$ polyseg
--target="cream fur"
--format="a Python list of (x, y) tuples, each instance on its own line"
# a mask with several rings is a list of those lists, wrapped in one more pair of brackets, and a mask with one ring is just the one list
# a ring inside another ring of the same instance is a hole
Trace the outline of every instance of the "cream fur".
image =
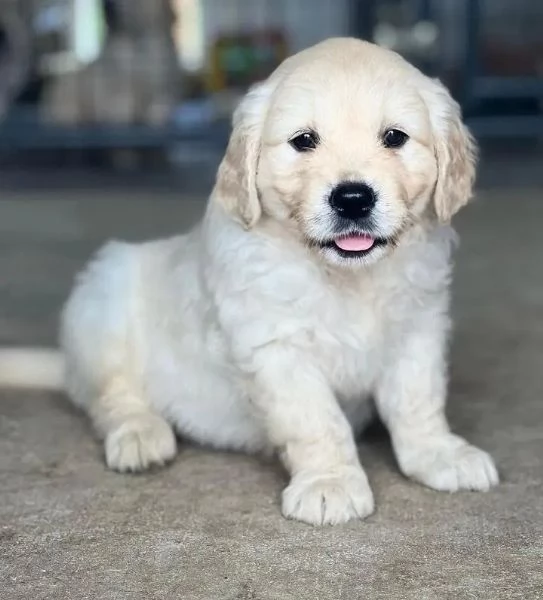
[[(283, 515), (313, 524), (338, 523), (371, 514), (374, 507), (373, 495), (359, 458), (353, 432), (362, 428), (370, 411), (369, 396), (374, 396), (377, 409), (389, 431), (400, 468), (405, 475), (437, 490), (487, 490), (499, 480), (491, 457), (450, 432), (445, 415), (450, 254), (455, 236), (446, 221), (469, 199), (474, 172), (474, 145), (460, 119), (458, 108), (441, 84), (427, 78), (394, 53), (351, 39), (332, 39), (291, 58), (245, 98), (235, 116), (233, 134), (202, 224), (185, 236), (137, 245), (113, 241), (104, 247), (80, 277), (63, 313), (61, 338), (67, 366), (67, 388), (74, 402), (88, 412), (105, 443), (107, 465), (121, 471), (135, 471), (171, 460), (176, 452), (174, 429), (182, 437), (220, 448), (277, 452), (292, 478), (283, 494)], [(333, 185), (346, 178), (369, 181), (379, 193), (376, 216), (378, 235), (394, 238), (396, 244), (376, 249), (362, 260), (344, 260), (329, 249), (319, 249), (307, 240), (321, 240), (330, 235), (331, 217), (326, 197)], [(323, 140), (315, 152), (297, 154), (287, 142), (295, 132), (311, 125)], [(384, 127), (402, 127), (411, 137), (398, 151), (383, 147), (379, 137)]]

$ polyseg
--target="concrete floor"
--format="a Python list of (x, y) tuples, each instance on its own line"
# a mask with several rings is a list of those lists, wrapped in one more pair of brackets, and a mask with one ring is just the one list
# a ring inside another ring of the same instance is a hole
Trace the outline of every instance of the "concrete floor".
[[(405, 480), (397, 471), (386, 437), (376, 431), (361, 442), (360, 451), (376, 496), (378, 510), (370, 519), (334, 528), (316, 529), (282, 519), (279, 510), (279, 494), (286, 480), (277, 465), (254, 458), (187, 447), (168, 469), (143, 476), (123, 476), (108, 472), (87, 422), (58, 394), (0, 391), (0, 597), (5, 600), (50, 599), (272, 600), (411, 599), (421, 600), (516, 599), (529, 600), (543, 597), (543, 272), (540, 261), (543, 254), (543, 189), (508, 189), (487, 190), (457, 221), (463, 242), (459, 252), (454, 304), (457, 325), (452, 352), (450, 416), (456, 430), (495, 455), (504, 482), (489, 494), (438, 494)], [(104, 190), (3, 192), (0, 204), (0, 344), (54, 343), (58, 309), (69, 288), (73, 274), (100, 241), (111, 236), (135, 239), (178, 232), (196, 219), (203, 209), (203, 200), (166, 192)]]

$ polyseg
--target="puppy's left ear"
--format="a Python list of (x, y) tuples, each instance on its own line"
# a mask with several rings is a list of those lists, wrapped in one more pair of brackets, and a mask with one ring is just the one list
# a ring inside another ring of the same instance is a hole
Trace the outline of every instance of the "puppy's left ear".
[(461, 111), (458, 104), (451, 96), (446, 88), (438, 81), (434, 79), (431, 92), (427, 96), (427, 102), (433, 127), (435, 151), (438, 169), (438, 176), (434, 194), (434, 205), (438, 219), (442, 222), (448, 222), (454, 214), (464, 206), (471, 199), (475, 177), (475, 171), (477, 159), (477, 147), (474, 139), (462, 121)]
[(273, 90), (273, 85), (269, 81), (253, 86), (233, 114), (233, 129), (225, 155), (219, 167), (214, 194), (215, 199), (235, 221), (239, 222), (244, 228), (248, 229), (254, 226), (261, 216), (261, 206), (256, 182), (261, 144), (261, 136), (269, 99)]

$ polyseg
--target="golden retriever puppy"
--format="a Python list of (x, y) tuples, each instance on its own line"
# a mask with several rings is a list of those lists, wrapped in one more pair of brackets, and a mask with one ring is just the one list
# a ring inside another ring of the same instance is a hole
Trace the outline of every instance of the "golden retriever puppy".
[(74, 402), (86, 410), (104, 441), (107, 464), (118, 471), (137, 471), (171, 460), (176, 452), (175, 430), (182, 437), (220, 448), (277, 452), (291, 478), (282, 496), (283, 515), (315, 525), (334, 524), (368, 516), (374, 509), (373, 495), (356, 448), (354, 433), (363, 426), (371, 397), (390, 435), (400, 469), (406, 475), (438, 491), (487, 490), (499, 480), (492, 458), (450, 431), (445, 415), (450, 257), (454, 236), (448, 222), (471, 196), (476, 150), (455, 103), (440, 82), (429, 79), (395, 53), (355, 39), (331, 39), (288, 59), (269, 78), (249, 92), (235, 113), (232, 136), (202, 223), (188, 235), (138, 245), (114, 242), (105, 246), (80, 277), (63, 313), (61, 338), (66, 364), (66, 386)]

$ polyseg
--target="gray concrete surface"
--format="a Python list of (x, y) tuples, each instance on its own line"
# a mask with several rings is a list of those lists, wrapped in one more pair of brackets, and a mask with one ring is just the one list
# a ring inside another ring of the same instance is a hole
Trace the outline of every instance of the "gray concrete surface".
[[(450, 600), (543, 598), (543, 239), (543, 190), (508, 190), (487, 191), (457, 222), (463, 241), (459, 252), (454, 304), (457, 324), (452, 353), (450, 416), (455, 429), (496, 456), (504, 482), (490, 493), (438, 494), (405, 480), (397, 471), (386, 436), (377, 431), (361, 440), (360, 451), (376, 495), (378, 511), (368, 520), (334, 528), (316, 529), (281, 518), (278, 497), (286, 479), (277, 465), (254, 458), (185, 446), (170, 468), (143, 476), (122, 476), (108, 472), (88, 424), (59, 394), (0, 391), (0, 596), (3, 600), (74, 599), (300, 600), (383, 599)], [(0, 202), (0, 344), (53, 343), (58, 309), (77, 268), (101, 239), (112, 236), (134, 239), (174, 233), (195, 220), (203, 208), (203, 200), (136, 190), (3, 192)]]

